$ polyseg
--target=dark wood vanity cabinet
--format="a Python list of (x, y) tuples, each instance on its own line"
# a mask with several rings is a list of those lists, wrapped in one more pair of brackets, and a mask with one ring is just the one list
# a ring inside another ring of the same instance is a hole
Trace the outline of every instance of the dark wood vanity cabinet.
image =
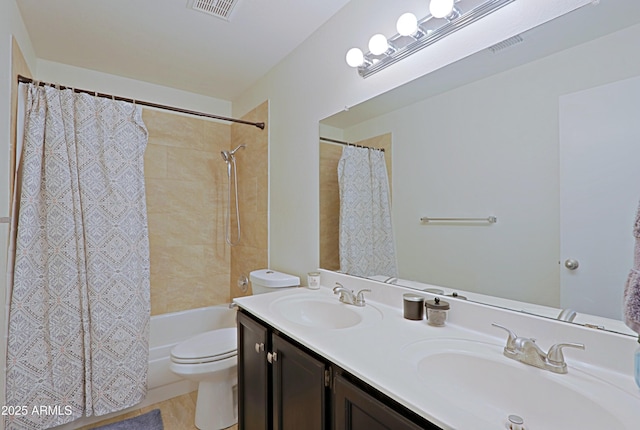
[(439, 429), (404, 408), (381, 393), (299, 344), (243, 310), (238, 310), (238, 420), (240, 430), (372, 430), (381, 429), (398, 430)]
[(238, 388), (239, 428), (245, 430), (323, 430), (329, 428), (327, 424), (327, 405), (326, 373), (329, 369), (324, 362), (309, 354), (267, 326), (257, 321), (240, 310), (238, 316)]
[(237, 316), (238, 336), (238, 406), (239, 410), (238, 419), (240, 429), (253, 430), (267, 430), (272, 428), (269, 421), (270, 397), (269, 389), (270, 367), (266, 359), (266, 354), (270, 345), (268, 328), (239, 312)]
[(272, 404), (274, 430), (296, 430), (300, 429), (321, 430), (328, 428), (326, 424), (326, 399), (325, 374), (328, 370), (324, 362), (318, 360), (283, 338), (276, 334), (272, 334), (272, 349), (278, 355), (273, 357), (272, 378), (273, 406)]
[(334, 410), (333, 415), (333, 430), (409, 430), (437, 429), (439, 428), (419, 418), (414, 421), (390, 407), (381, 400), (372, 395), (370, 390), (366, 390), (340, 375), (335, 375), (333, 382), (333, 393), (332, 402)]

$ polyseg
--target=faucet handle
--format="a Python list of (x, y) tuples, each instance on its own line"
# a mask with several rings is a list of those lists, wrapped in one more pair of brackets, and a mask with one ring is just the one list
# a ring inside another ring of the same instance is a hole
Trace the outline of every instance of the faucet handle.
[(353, 305), (355, 301), (354, 295), (352, 290), (346, 288), (341, 284), (336, 281), (336, 285), (333, 289), (334, 294), (339, 294), (339, 300), (344, 303)]
[(345, 293), (349, 293), (353, 294), (353, 291), (346, 288), (340, 283), (338, 282), (334, 283), (336, 284), (334, 288), (333, 289), (334, 294), (336, 294), (340, 293), (340, 297), (343, 298)]
[(515, 352), (516, 347), (515, 343), (518, 338), (518, 337), (514, 332), (507, 328), (501, 325), (492, 322), (492, 326), (505, 330), (508, 334), (507, 345), (506, 343), (505, 350), (506, 350), (510, 352)]
[(359, 291), (358, 291), (356, 300), (355, 304), (358, 306), (364, 306), (365, 304), (364, 292), (371, 292), (371, 290), (369, 289), (363, 289)]
[(570, 347), (585, 350), (585, 345), (576, 343), (559, 343), (552, 346), (549, 350), (547, 354), (547, 359), (551, 364), (561, 365), (565, 363), (564, 356), (562, 350), (565, 347)]

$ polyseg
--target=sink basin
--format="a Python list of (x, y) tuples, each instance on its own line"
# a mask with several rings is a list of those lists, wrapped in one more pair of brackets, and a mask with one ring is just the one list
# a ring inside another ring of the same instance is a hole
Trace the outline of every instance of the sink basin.
[(372, 305), (368, 304), (363, 307), (358, 307), (339, 302), (338, 297), (327, 297), (310, 294), (306, 294), (290, 297), (286, 297), (276, 300), (270, 304), (270, 311), (280, 315), (290, 322), (308, 327), (327, 329), (343, 329), (358, 326), (369, 326), (382, 320), (382, 313)]
[[(615, 386), (575, 368), (570, 368), (568, 374), (559, 375), (512, 360), (502, 355), (502, 346), (460, 339), (433, 339), (413, 343), (404, 348), (405, 356), (426, 384), (425, 389), (432, 390), (465, 414), (473, 416), (489, 427), (506, 428), (509, 415), (522, 417), (526, 430), (551, 429), (636, 429), (640, 418), (638, 411), (638, 399)], [(450, 422), (456, 429), (460, 424)]]

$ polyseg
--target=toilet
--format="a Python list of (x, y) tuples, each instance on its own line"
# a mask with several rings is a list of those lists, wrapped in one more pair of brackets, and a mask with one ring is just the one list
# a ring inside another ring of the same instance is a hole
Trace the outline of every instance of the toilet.
[[(196, 427), (201, 430), (220, 430), (234, 425), (237, 421), (237, 333), (236, 328), (223, 328), (199, 334), (176, 345), (171, 352), (170, 370), (180, 376), (198, 383), (198, 391), (195, 420)], [(301, 283), (298, 277), (267, 269), (260, 269), (250, 273), (253, 294), (260, 294), (297, 286)]]
[(267, 269), (261, 269), (250, 272), (250, 278), (253, 295), (266, 293), (276, 291), (281, 288), (286, 288), (295, 287), (300, 285), (300, 281), (299, 277)]

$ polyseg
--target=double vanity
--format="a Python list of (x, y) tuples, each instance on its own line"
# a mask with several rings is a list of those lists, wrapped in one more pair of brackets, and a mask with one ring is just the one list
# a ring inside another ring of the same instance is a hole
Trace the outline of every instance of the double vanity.
[[(403, 318), (403, 294), (413, 290), (323, 270), (320, 290), (292, 288), (280, 292), (234, 299), (238, 307), (238, 392), (240, 428), (248, 430), (301, 428), (310, 429), (423, 429), (495, 430), (507, 428), (533, 430), (574, 429), (637, 429), (640, 422), (640, 391), (633, 380), (633, 354), (638, 344), (632, 337), (447, 297), (450, 307), (445, 326), (437, 327)], [(355, 293), (351, 304), (340, 286)], [(424, 292), (425, 299), (433, 299), (435, 295)], [(372, 290), (358, 297), (357, 291)]]

